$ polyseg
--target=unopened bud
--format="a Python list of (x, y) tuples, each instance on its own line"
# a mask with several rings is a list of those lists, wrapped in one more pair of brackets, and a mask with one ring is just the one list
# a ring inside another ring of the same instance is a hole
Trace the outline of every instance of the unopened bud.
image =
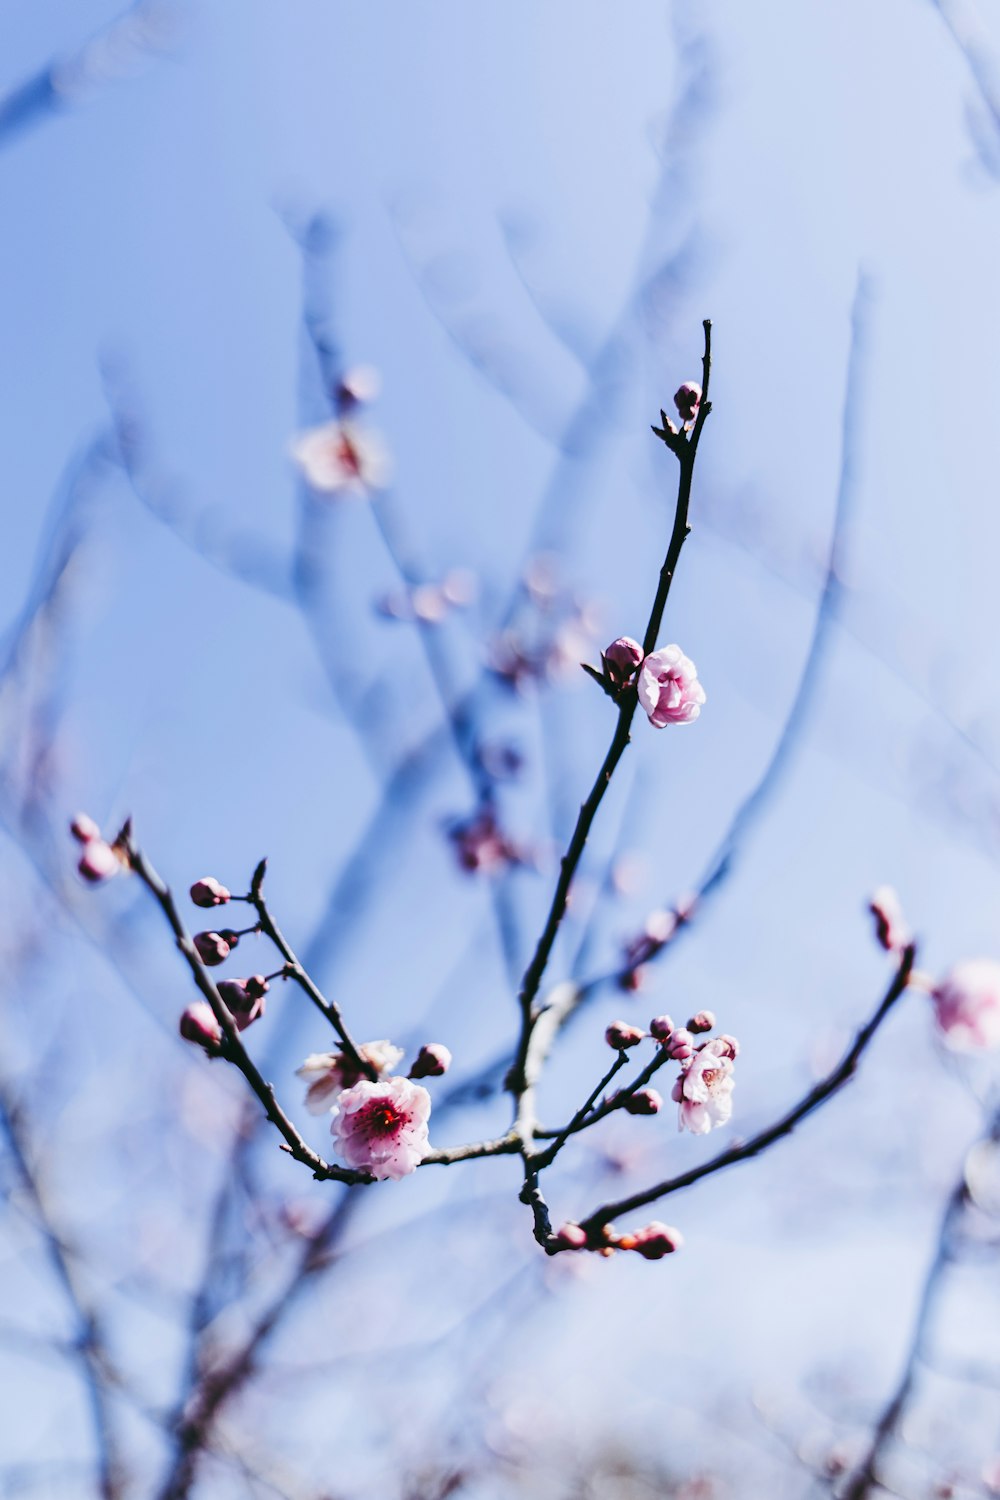
[(616, 688), (621, 688), (630, 680), (643, 659), (643, 650), (639, 643), (628, 637), (621, 637), (612, 642), (602, 654), (602, 660), (606, 679)]
[(85, 844), (83, 854), (77, 865), (78, 873), (90, 883), (99, 883), (108, 879), (120, 872), (122, 865), (112, 846), (99, 838), (93, 838)]
[(605, 1039), (609, 1047), (619, 1051), (635, 1046), (643, 1040), (645, 1034), (641, 1029), (618, 1019), (606, 1028)]
[(204, 908), (210, 908), (227, 903), (231, 899), (229, 890), (218, 881), (210, 877), (205, 877), (196, 882), (190, 889), (190, 896), (195, 905)]
[(75, 816), (70, 825), (71, 834), (79, 842), (85, 845), (94, 840), (100, 839), (100, 830), (95, 821), (86, 814), (80, 813)]
[(618, 981), (619, 987), (627, 993), (634, 993), (641, 989), (645, 981), (645, 971), (642, 966), (627, 968), (620, 975)]
[(901, 951), (910, 941), (912, 935), (906, 922), (898, 896), (894, 889), (888, 886), (881, 886), (873, 893), (869, 906), (869, 910), (875, 920), (877, 942), (888, 952)]
[(712, 1011), (701, 1010), (687, 1022), (687, 1029), (696, 1034), (712, 1031), (716, 1023), (716, 1019)]
[(643, 1088), (623, 1098), (621, 1107), (628, 1113), (632, 1115), (653, 1115), (659, 1112), (663, 1103), (662, 1097), (657, 1090), (650, 1088)]
[(685, 1028), (678, 1028), (671, 1036), (665, 1044), (667, 1052), (670, 1058), (676, 1061), (684, 1061), (691, 1057), (694, 1051), (694, 1038), (691, 1032)]
[(685, 424), (694, 420), (702, 399), (702, 388), (698, 383), (689, 381), (682, 384), (675, 394), (674, 401), (682, 420)]
[(337, 401), (342, 408), (368, 403), (378, 396), (380, 388), (380, 378), (377, 370), (371, 366), (357, 366), (349, 369), (343, 374), (337, 388)]
[(232, 947), (223, 934), (215, 932), (206, 931), (195, 934), (193, 938), (193, 944), (203, 964), (210, 967), (223, 963), (230, 953)]
[(251, 976), (244, 981), (244, 987), (251, 1000), (260, 1000), (269, 990), (270, 986), (266, 977), (260, 974)]
[(683, 1245), (683, 1236), (679, 1231), (658, 1221), (654, 1221), (638, 1231), (631, 1237), (634, 1241), (632, 1248), (647, 1259), (656, 1260), (676, 1251)]
[(179, 1031), (183, 1038), (211, 1050), (217, 1049), (223, 1038), (222, 1029), (210, 1006), (204, 1000), (192, 1004), (183, 1011), (179, 1023)]
[(242, 1031), (263, 1015), (265, 1007), (264, 993), (251, 993), (251, 986), (260, 976), (254, 976), (252, 981), (240, 980), (221, 980), (217, 986), (219, 995), (231, 1013), (238, 1030)]
[(410, 1079), (441, 1076), (447, 1072), (452, 1062), (452, 1055), (449, 1049), (442, 1044), (426, 1044), (421, 1047), (409, 1073)]
[(554, 1240), (561, 1248), (570, 1249), (583, 1249), (587, 1247), (588, 1241), (586, 1233), (577, 1223), (566, 1223), (554, 1234)]
[(655, 1017), (650, 1021), (649, 1030), (652, 1037), (660, 1043), (666, 1043), (674, 1033), (674, 1023), (668, 1015)]

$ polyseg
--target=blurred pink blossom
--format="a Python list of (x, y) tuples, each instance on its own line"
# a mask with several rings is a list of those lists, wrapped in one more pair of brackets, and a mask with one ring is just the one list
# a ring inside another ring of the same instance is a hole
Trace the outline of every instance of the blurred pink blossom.
[(733, 1065), (730, 1058), (715, 1050), (717, 1042), (709, 1042), (688, 1061), (673, 1089), (672, 1097), (679, 1105), (679, 1129), (696, 1134), (707, 1134), (711, 1129), (728, 1123), (732, 1113)]
[(911, 940), (912, 934), (906, 922), (898, 895), (892, 887), (883, 885), (874, 892), (869, 903), (869, 910), (875, 919), (877, 940), (886, 951), (893, 952), (901, 951)]
[(932, 992), (936, 1021), (948, 1047), (960, 1051), (997, 1048), (1000, 1044), (1000, 963), (987, 959), (961, 961), (939, 982)]
[(222, 1040), (223, 1034), (222, 1029), (210, 1006), (204, 1001), (197, 1001), (188, 1006), (181, 1015), (179, 1023), (180, 1034), (184, 1039), (198, 1044), (210, 1050), (216, 1049)]
[(639, 673), (638, 686), (638, 698), (654, 727), (663, 727), (669, 724), (687, 724), (698, 718), (706, 696), (697, 676), (696, 668), (675, 643), (652, 653), (645, 658)]
[(333, 420), (299, 435), (292, 444), (292, 455), (312, 489), (326, 493), (350, 494), (366, 497), (371, 490), (384, 489), (389, 477), (388, 457), (380, 438), (350, 420)]
[(415, 1170), (428, 1150), (428, 1120), (431, 1108), (430, 1094), (421, 1085), (401, 1077), (375, 1081), (363, 1079), (340, 1094), (331, 1128), (338, 1150), (346, 1165), (368, 1171), (377, 1179), (399, 1179)]
[[(346, 1054), (329, 1052), (309, 1055), (297, 1070), (297, 1075), (310, 1083), (305, 1098), (306, 1109), (312, 1114), (321, 1115), (335, 1107), (342, 1091), (357, 1084), (364, 1076), (358, 1064)], [(362, 1044), (358, 1050), (361, 1057), (382, 1075), (391, 1071), (403, 1057), (403, 1050), (385, 1039)]]
[(99, 838), (91, 838), (85, 844), (83, 853), (77, 865), (78, 873), (87, 881), (94, 884), (102, 882), (119, 873), (122, 868), (121, 860), (112, 846)]

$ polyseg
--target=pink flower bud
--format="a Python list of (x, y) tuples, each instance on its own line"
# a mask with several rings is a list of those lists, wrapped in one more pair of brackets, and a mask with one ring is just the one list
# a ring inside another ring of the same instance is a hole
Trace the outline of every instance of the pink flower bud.
[(205, 877), (196, 882), (190, 889), (190, 897), (194, 904), (203, 908), (210, 908), (227, 903), (231, 898), (229, 890), (212, 877)]
[(617, 1050), (622, 1050), (633, 1047), (642, 1041), (646, 1034), (640, 1029), (623, 1021), (619, 1020), (610, 1024), (605, 1033), (605, 1040), (610, 1048)]
[(667, 1052), (670, 1058), (676, 1061), (683, 1061), (692, 1057), (694, 1050), (694, 1039), (692, 1034), (687, 1028), (680, 1028), (673, 1032), (665, 1044)]
[(702, 399), (702, 388), (698, 383), (689, 381), (683, 383), (676, 392), (674, 398), (675, 405), (683, 422), (687, 423), (692, 422), (695, 418)]
[(674, 1031), (674, 1023), (668, 1015), (662, 1015), (652, 1019), (649, 1025), (649, 1030), (652, 1037), (660, 1043), (668, 1042)]
[(231, 946), (222, 933), (204, 931), (194, 935), (193, 944), (203, 964), (210, 967), (223, 963), (230, 953)]
[(217, 988), (220, 997), (232, 1015), (238, 1030), (244, 1030), (264, 1014), (265, 1002), (263, 993), (251, 993), (249, 982), (244, 980), (223, 980), (218, 983)]
[(99, 883), (110, 878), (120, 872), (122, 865), (112, 846), (98, 837), (88, 841), (84, 846), (84, 852), (77, 866), (79, 874), (90, 883)]
[(356, 366), (345, 371), (339, 382), (336, 393), (337, 400), (342, 409), (371, 402), (378, 396), (380, 387), (380, 378), (377, 370), (370, 366)]
[(881, 885), (873, 894), (869, 906), (869, 910), (875, 920), (877, 940), (886, 951), (893, 952), (901, 951), (911, 940), (912, 935), (906, 922), (898, 896), (893, 888)]
[(586, 1233), (577, 1223), (564, 1223), (554, 1235), (555, 1242), (562, 1248), (578, 1250), (587, 1248), (588, 1241)]
[(259, 974), (251, 976), (244, 981), (244, 986), (251, 1000), (260, 1000), (270, 989), (269, 983), (265, 976)]
[(630, 680), (643, 660), (643, 653), (641, 645), (630, 637), (621, 637), (612, 642), (602, 655), (605, 678), (616, 688), (621, 688)]
[(441, 1044), (426, 1044), (421, 1047), (417, 1057), (408, 1074), (411, 1079), (440, 1076), (447, 1072), (452, 1062), (452, 1055), (449, 1049)]
[(192, 1004), (185, 1009), (180, 1018), (179, 1025), (180, 1035), (187, 1040), (200, 1045), (209, 1050), (215, 1050), (222, 1042), (223, 1032), (210, 1006), (203, 1000)]
[(643, 1088), (624, 1098), (621, 1107), (628, 1113), (632, 1115), (653, 1115), (659, 1112), (663, 1103), (662, 1097), (657, 1090), (650, 1088)]
[(710, 1031), (715, 1027), (716, 1019), (712, 1011), (701, 1010), (687, 1022), (687, 1029), (693, 1033), (699, 1034)]
[(630, 1237), (634, 1242), (632, 1248), (647, 1259), (656, 1260), (676, 1251), (683, 1245), (683, 1237), (680, 1231), (658, 1221), (654, 1221)]
[(691, 660), (685, 656), (678, 645), (671, 644), (647, 656), (641, 666), (637, 686), (639, 701), (654, 727), (660, 728), (669, 724), (686, 725), (696, 720), (706, 700), (704, 689), (698, 680), (697, 669)]
[(100, 830), (95, 821), (85, 814), (80, 813), (71, 821), (70, 828), (72, 836), (79, 842), (85, 845), (92, 841), (100, 838)]

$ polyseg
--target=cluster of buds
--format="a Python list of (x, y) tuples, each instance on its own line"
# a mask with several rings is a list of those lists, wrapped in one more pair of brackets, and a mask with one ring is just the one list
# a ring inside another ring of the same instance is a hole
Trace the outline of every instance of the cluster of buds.
[(680, 1231), (659, 1221), (654, 1221), (640, 1229), (626, 1235), (618, 1235), (613, 1225), (604, 1225), (590, 1231), (573, 1222), (566, 1223), (553, 1235), (552, 1244), (555, 1250), (591, 1250), (608, 1257), (618, 1250), (635, 1252), (650, 1260), (657, 1260), (680, 1249), (683, 1244), (683, 1237)]
[(478, 588), (478, 581), (474, 573), (466, 569), (453, 569), (438, 583), (423, 583), (403, 591), (386, 594), (377, 601), (376, 610), (387, 619), (435, 625), (441, 623), (452, 610), (466, 608), (474, 602)]
[(77, 869), (82, 878), (92, 884), (102, 883), (129, 866), (122, 836), (110, 843), (104, 839), (96, 822), (87, 815), (80, 813), (71, 821), (70, 830), (77, 842), (83, 846)]
[[(678, 1106), (679, 1129), (702, 1135), (728, 1122), (732, 1114), (733, 1064), (740, 1048), (735, 1038), (724, 1033), (705, 1042), (697, 1039), (715, 1029), (716, 1021), (711, 1011), (700, 1011), (683, 1027), (676, 1027), (669, 1016), (653, 1017), (647, 1032), (624, 1021), (615, 1021), (605, 1030), (605, 1042), (620, 1054), (637, 1046), (649, 1037), (657, 1043), (667, 1060), (678, 1063), (680, 1070), (670, 1096)], [(635, 1115), (651, 1115), (660, 1112), (663, 1101), (657, 1090), (646, 1086), (619, 1091), (607, 1102)]]
[(429, 1149), (428, 1122), (431, 1106), (430, 1094), (415, 1079), (443, 1076), (452, 1062), (450, 1050), (439, 1042), (422, 1045), (406, 1078), (391, 1072), (403, 1058), (403, 1050), (385, 1039), (360, 1045), (356, 1057), (345, 1052), (312, 1054), (296, 1072), (308, 1083), (305, 1104), (311, 1114), (332, 1114), (331, 1130), (346, 1165), (370, 1172), (377, 1179), (398, 1179), (414, 1171)]
[(661, 728), (669, 724), (690, 724), (698, 718), (706, 699), (695, 665), (674, 643), (644, 656), (641, 645), (630, 637), (624, 636), (614, 640), (602, 654), (602, 668), (600, 672), (584, 663), (584, 669), (617, 701), (633, 685), (643, 709), (654, 727)]
[(357, 410), (378, 394), (378, 377), (374, 371), (362, 367), (347, 371), (339, 380), (333, 393), (338, 415), (334, 419), (298, 435), (291, 446), (291, 455), (310, 487), (315, 491), (341, 497), (356, 496), (364, 498), (387, 485), (390, 475), (388, 454), (380, 437), (357, 420)]
[(482, 808), (469, 819), (452, 824), (448, 832), (460, 867), (466, 872), (491, 876), (501, 873), (510, 865), (530, 863), (529, 852), (508, 836), (500, 827), (494, 810), (488, 806)]
[[(229, 1013), (237, 1030), (242, 1032), (264, 1015), (270, 985), (268, 976), (257, 974), (244, 978), (219, 980), (216, 985), (218, 996)], [(211, 1006), (202, 1000), (187, 1007), (180, 1017), (179, 1028), (182, 1037), (202, 1047), (210, 1055), (217, 1055), (224, 1050), (224, 1031)], [(208, 968), (219, 966), (230, 956), (243, 936), (261, 931), (258, 924), (239, 931), (228, 928), (202, 931), (193, 935), (192, 942), (200, 962)], [(229, 889), (213, 877), (203, 877), (191, 885), (189, 894), (193, 904), (204, 910), (212, 910), (245, 897), (233, 897)]]

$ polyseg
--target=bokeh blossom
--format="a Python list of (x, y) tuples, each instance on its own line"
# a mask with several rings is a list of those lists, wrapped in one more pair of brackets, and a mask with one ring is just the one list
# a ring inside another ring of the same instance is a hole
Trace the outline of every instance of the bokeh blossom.
[(347, 1166), (368, 1171), (377, 1179), (399, 1179), (415, 1170), (428, 1150), (428, 1122), (431, 1106), (430, 1094), (420, 1085), (400, 1076), (378, 1081), (364, 1079), (340, 1093), (331, 1129), (340, 1155)]
[(697, 676), (697, 669), (676, 644), (671, 644), (647, 656), (641, 666), (638, 681), (638, 695), (640, 703), (654, 727), (663, 727), (669, 724), (687, 724), (698, 718), (706, 696)]
[(293, 442), (291, 453), (309, 485), (316, 491), (365, 497), (373, 490), (385, 488), (389, 477), (388, 456), (379, 438), (353, 421), (336, 419), (302, 433)]
[(987, 959), (961, 961), (939, 982), (932, 992), (936, 1022), (949, 1048), (960, 1051), (995, 1048), (1000, 1046), (1000, 963)]
[[(365, 1075), (357, 1063), (344, 1052), (309, 1055), (297, 1070), (297, 1075), (309, 1083), (304, 1102), (308, 1111), (316, 1115), (324, 1114), (336, 1106), (341, 1092), (356, 1085)], [(376, 1070), (380, 1076), (391, 1071), (403, 1058), (403, 1050), (385, 1039), (364, 1043), (358, 1049), (361, 1058)]]

